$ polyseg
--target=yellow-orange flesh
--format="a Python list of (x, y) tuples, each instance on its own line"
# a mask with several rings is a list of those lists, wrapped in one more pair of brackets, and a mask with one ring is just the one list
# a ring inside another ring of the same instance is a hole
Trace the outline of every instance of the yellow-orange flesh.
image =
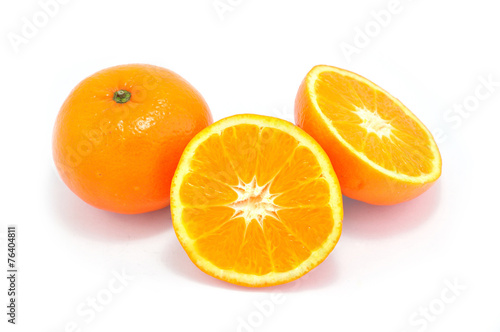
[(314, 86), (318, 104), (323, 113), (329, 118), (340, 136), (346, 140), (356, 150), (360, 152), (373, 162), (387, 170), (410, 176), (418, 176), (430, 173), (433, 169), (434, 152), (431, 147), (428, 134), (422, 126), (409, 116), (404, 111), (392, 98), (360, 80), (331, 71), (326, 71), (319, 74)]
[(320, 263), (334, 247), (340, 235), (342, 214), (341, 196), (337, 178), (326, 155), (316, 142), (300, 129), (285, 121), (273, 118), (253, 115), (239, 115), (222, 120), (203, 131), (188, 145), (174, 177), (172, 188), (172, 210), (174, 227), (181, 243), (193, 262), (205, 272), (222, 280), (246, 286), (265, 286), (283, 283), (296, 279)]

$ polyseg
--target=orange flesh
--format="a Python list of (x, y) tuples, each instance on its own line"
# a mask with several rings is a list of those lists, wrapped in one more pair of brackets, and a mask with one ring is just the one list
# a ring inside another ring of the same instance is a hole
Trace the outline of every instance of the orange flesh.
[(359, 80), (330, 71), (326, 71), (319, 74), (314, 87), (320, 109), (326, 115), (341, 137), (356, 150), (378, 165), (388, 170), (411, 176), (418, 176), (432, 172), (433, 168), (432, 162), (434, 158), (428, 134), (392, 100), (388, 96)]
[(184, 177), (179, 189), (179, 196), (183, 207), (181, 217), (187, 234), (194, 242), (194, 247), (198, 254), (221, 269), (259, 276), (274, 272), (282, 272), (292, 270), (306, 260), (313, 252), (322, 246), (332, 232), (335, 223), (329, 202), (331, 189), (327, 181), (323, 178), (321, 167), (313, 153), (306, 147), (300, 144), (294, 137), (279, 129), (248, 124), (241, 124), (224, 129), (220, 134), (213, 134), (199, 145), (190, 161), (190, 172)]

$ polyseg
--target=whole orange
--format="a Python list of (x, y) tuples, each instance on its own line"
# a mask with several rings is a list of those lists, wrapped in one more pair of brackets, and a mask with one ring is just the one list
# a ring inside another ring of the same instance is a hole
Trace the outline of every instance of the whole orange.
[(53, 155), (57, 169), (62, 179), (73, 192), (86, 202), (98, 208), (119, 213), (134, 214), (157, 210), (169, 206), (171, 181), (182, 152), (193, 136), (213, 122), (209, 108), (200, 93), (184, 79), (172, 71), (156, 66), (141, 64), (132, 64), (107, 68), (85, 79), (73, 89), (60, 110), (55, 124), (53, 140)]

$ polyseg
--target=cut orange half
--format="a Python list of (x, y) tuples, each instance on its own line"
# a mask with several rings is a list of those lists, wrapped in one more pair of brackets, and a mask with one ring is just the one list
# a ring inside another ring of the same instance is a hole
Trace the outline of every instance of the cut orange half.
[(299, 88), (295, 105), (295, 117), (296, 123), (318, 141), (328, 154), (340, 182), (343, 194), (349, 197), (373, 204), (388, 205), (407, 201), (426, 191), (441, 175), (441, 157), (437, 146), (430, 132), (401, 102), (367, 79), (349, 71), (329, 66), (322, 65), (315, 67), (309, 72)]
[(254, 287), (268, 286), (286, 283), (300, 277), (321, 263), (335, 247), (341, 233), (343, 211), (340, 187), (328, 157), (320, 146), (305, 132), (287, 121), (259, 115), (236, 115), (219, 121), (203, 130), (188, 144), (182, 156), (172, 182), (171, 201), (172, 220), (177, 237), (193, 263), (206, 273), (216, 278), (235, 284)]

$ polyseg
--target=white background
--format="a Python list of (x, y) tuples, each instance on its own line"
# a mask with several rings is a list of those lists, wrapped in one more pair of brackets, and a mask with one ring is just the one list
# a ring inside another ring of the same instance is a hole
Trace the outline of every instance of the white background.
[[(397, 11), (382, 28), (371, 13), (391, 8), (389, 0), (354, 1), (222, 0), (231, 10), (218, 13), (212, 0), (182, 1), (122, 1), (73, 0), (61, 5), (45, 23), (41, 6), (36, 0), (2, 1), (0, 81), (1, 107), (1, 231), (3, 235), (0, 253), (2, 270), (6, 270), (6, 224), (18, 224), (19, 284), (18, 326), (13, 327), (6, 323), (7, 284), (4, 276), (0, 282), (1, 330), (54, 332), (71, 331), (73, 323), (82, 331), (276, 331), (500, 331), (500, 227), (498, 213), (498, 139), (500, 88), (498, 83), (478, 102), (475, 91), (488, 92), (481, 80), (500, 82), (499, 5), (493, 0), (457, 1), (401, 0)], [(168, 209), (138, 216), (125, 216), (101, 211), (85, 204), (65, 187), (58, 177), (51, 157), (51, 133), (58, 109), (73, 87), (83, 78), (109, 66), (135, 62), (156, 64), (175, 71), (192, 83), (208, 101), (215, 120), (238, 113), (266, 114), (292, 120), (294, 97), (302, 78), (315, 64), (329, 64), (352, 70), (374, 81), (405, 103), (433, 132), (440, 131), (439, 145), (443, 158), (443, 175), (435, 186), (415, 200), (392, 207), (376, 207), (345, 198), (344, 230), (339, 243), (327, 260), (303, 278), (290, 284), (264, 289), (248, 289), (228, 284), (203, 274), (190, 261), (175, 237)], [(23, 36), (23, 27), (36, 16), (39, 31)], [(340, 48), (349, 44), (357, 48), (357, 53), (347, 57)], [(454, 105), (467, 104), (470, 111), (452, 114)], [(370, 29), (369, 41), (360, 42), (359, 30)], [(15, 35), (26, 39), (15, 48), (10, 40)], [(91, 298), (100, 298), (99, 310), (90, 309)], [(129, 276), (123, 283), (115, 282), (117, 273)], [(459, 283), (458, 289), (450, 289), (448, 284)]]

